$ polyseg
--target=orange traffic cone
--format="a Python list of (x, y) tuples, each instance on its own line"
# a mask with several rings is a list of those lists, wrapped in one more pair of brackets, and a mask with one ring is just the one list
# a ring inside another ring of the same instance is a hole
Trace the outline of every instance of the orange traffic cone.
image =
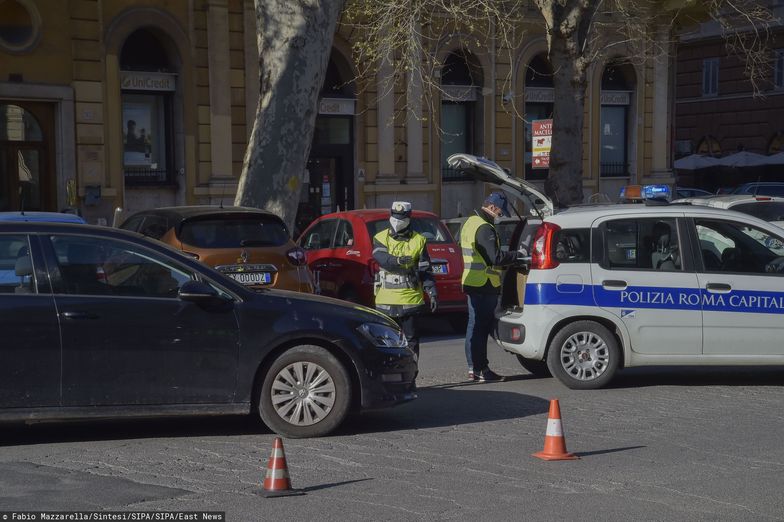
[(559, 404), (558, 399), (551, 399), (550, 404), (545, 441), (543, 451), (533, 454), (536, 457), (545, 460), (571, 460), (580, 459), (576, 455), (567, 452), (562, 428)]
[(284, 449), (281, 438), (277, 437), (274, 440), (272, 452), (267, 465), (266, 477), (263, 482), (263, 490), (262, 495), (266, 497), (272, 497), (298, 495), (302, 495), (305, 493), (299, 490), (292, 489), (287, 467)]

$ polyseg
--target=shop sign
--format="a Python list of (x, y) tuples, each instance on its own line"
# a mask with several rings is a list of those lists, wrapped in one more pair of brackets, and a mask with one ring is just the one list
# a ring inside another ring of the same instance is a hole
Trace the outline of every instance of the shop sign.
[(176, 75), (167, 73), (140, 72), (136, 71), (121, 71), (121, 89), (126, 90), (157, 91), (176, 91)]
[(319, 102), (319, 114), (326, 115), (355, 115), (355, 99), (329, 98), (322, 98)]
[(554, 103), (554, 92), (553, 88), (541, 87), (538, 88), (534, 87), (525, 87), (525, 103)]
[(542, 120), (532, 120), (532, 169), (545, 169), (549, 168), (549, 160), (551, 147), (553, 119), (546, 119)]
[(601, 93), (601, 105), (630, 105), (630, 91), (605, 91), (604, 89)]

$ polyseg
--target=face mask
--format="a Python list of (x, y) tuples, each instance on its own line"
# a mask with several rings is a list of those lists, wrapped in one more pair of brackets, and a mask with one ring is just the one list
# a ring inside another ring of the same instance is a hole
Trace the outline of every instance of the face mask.
[(405, 229), (409, 226), (410, 222), (410, 218), (400, 219), (394, 217), (390, 217), (389, 221), (392, 229), (397, 233)]

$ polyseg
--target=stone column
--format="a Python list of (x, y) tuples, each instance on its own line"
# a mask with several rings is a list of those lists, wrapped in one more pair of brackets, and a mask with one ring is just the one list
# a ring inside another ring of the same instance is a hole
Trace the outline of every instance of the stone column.
[(228, 0), (208, 0), (207, 24), (209, 77), (211, 160), (212, 169), (211, 178), (226, 178), (232, 176), (231, 108), (230, 75), (229, 30)]
[(385, 59), (378, 71), (377, 82), (377, 100), (378, 152), (378, 181), (395, 179), (394, 132), (394, 80), (392, 64)]

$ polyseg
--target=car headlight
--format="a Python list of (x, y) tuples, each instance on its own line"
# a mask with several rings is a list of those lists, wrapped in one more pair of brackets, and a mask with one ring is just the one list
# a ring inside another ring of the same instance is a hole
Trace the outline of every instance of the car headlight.
[(386, 325), (375, 323), (364, 323), (358, 329), (362, 334), (376, 346), (383, 347), (404, 348), (408, 346), (407, 340), (404, 334), (398, 329)]

